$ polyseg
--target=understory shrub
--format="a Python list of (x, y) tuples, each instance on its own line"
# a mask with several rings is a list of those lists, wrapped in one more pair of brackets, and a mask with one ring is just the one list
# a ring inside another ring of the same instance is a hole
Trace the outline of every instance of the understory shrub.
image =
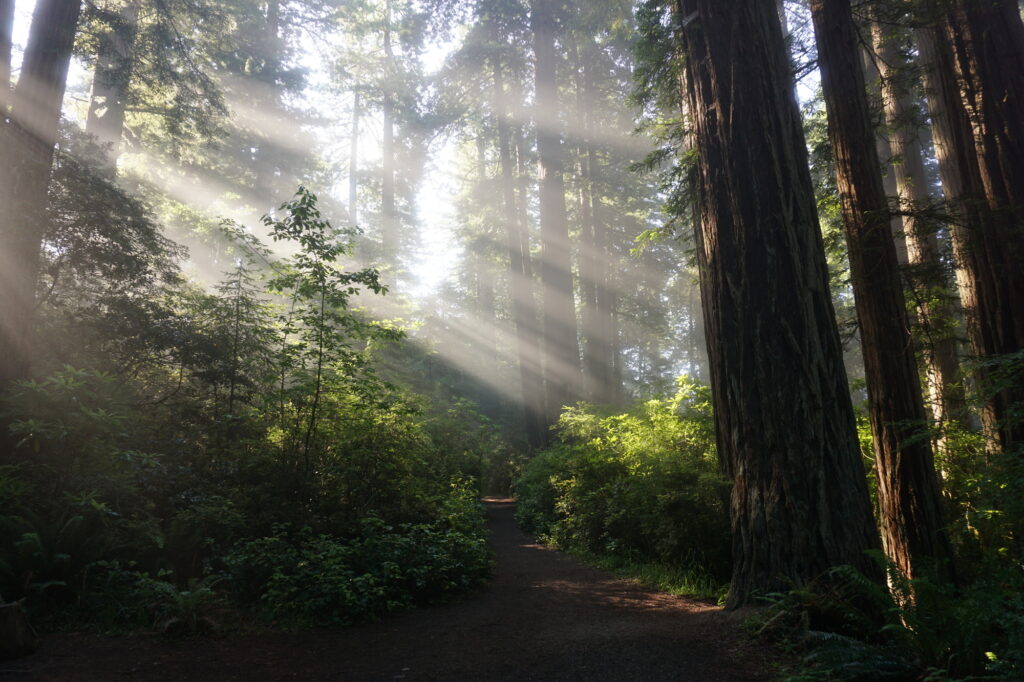
[(765, 597), (769, 607), (749, 622), (753, 632), (782, 644), (799, 658), (798, 670), (784, 678), (789, 682), (813, 680), (943, 680), (1020, 679), (1024, 673), (1021, 634), (1024, 629), (1024, 600), (1020, 599), (1024, 583), (1020, 569), (1010, 570), (1004, 562), (986, 562), (987, 577), (958, 588), (928, 575), (908, 581), (878, 552), (878, 561), (887, 567), (889, 578), (888, 589), (845, 565), (832, 570), (829, 579)]
[[(42, 252), (60, 255), (61, 268), (46, 267), (37, 339), (53, 352), (40, 352), (33, 378), (0, 388), (0, 439), (14, 446), (0, 448), (0, 599), (20, 601), (38, 628), (85, 627), (108, 629), (151, 627), (183, 635), (212, 629), (221, 609), (254, 607), (264, 616), (296, 624), (353, 622), (406, 606), (435, 603), (481, 580), (490, 565), (479, 488), (511, 453), (495, 428), (471, 402), (427, 399), (442, 394), (429, 380), (419, 393), (379, 375), (381, 353), (407, 354), (405, 335), (394, 320), (375, 320), (355, 301), (387, 293), (375, 268), (352, 269), (353, 228), (335, 229), (321, 212), (316, 196), (304, 188), (262, 221), (270, 238), (284, 246), (277, 256), (246, 227), (223, 223), (219, 236), (233, 266), (209, 289), (183, 276), (177, 264), (185, 252), (160, 236), (144, 205), (117, 197), (117, 184), (108, 177), (101, 188), (111, 203), (85, 205), (108, 231), (100, 235), (80, 221), (82, 205), (55, 197), (56, 215), (79, 226), (79, 233), (64, 232)], [(129, 216), (110, 209), (122, 202)]]
[(688, 379), (680, 378), (673, 397), (642, 402), (623, 414), (601, 414), (585, 404), (565, 410), (557, 426), (559, 441), (533, 458), (514, 486), (518, 501), (517, 519), (526, 530), (562, 548), (603, 556), (615, 556), (639, 563), (650, 562), (699, 570), (722, 582), (729, 575), (728, 483), (718, 474), (709, 390)]
[(350, 539), (315, 533), (307, 527), (294, 534), (285, 527), (278, 527), (272, 536), (245, 541), (224, 559), (228, 574), (240, 603), (256, 603), (262, 617), (292, 626), (347, 624), (374, 619), (386, 613), (414, 606), (441, 603), (485, 579), (492, 567), (481, 512), (467, 487), (461, 490), (448, 505), (451, 516), (435, 523), (390, 525), (375, 516), (364, 519), (358, 534)]
[(89, 626), (105, 629), (152, 628), (170, 634), (197, 634), (217, 629), (223, 608), (252, 609), (261, 616), (291, 626), (365, 621), (394, 610), (441, 602), (483, 580), (491, 568), (484, 511), (475, 479), (493, 436), (461, 445), (457, 461), (413, 399), (392, 388), (387, 404), (331, 395), (324, 403), (334, 419), (323, 430), (323, 442), (310, 454), (317, 471), (313, 485), (305, 485), (272, 433), (264, 440), (216, 451), (215, 460), (203, 436), (162, 439), (153, 424), (175, 412), (143, 414), (113, 397), (127, 392), (112, 376), (68, 367), (44, 380), (23, 384), (6, 411), (27, 455), (20, 463), (0, 466), (0, 594), (5, 599), (22, 599), (35, 625), (42, 630)]

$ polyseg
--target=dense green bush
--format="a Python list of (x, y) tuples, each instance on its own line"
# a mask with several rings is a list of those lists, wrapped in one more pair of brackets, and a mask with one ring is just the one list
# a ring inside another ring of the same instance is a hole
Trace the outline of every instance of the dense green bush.
[(313, 533), (308, 527), (293, 535), (281, 527), (274, 536), (244, 542), (224, 559), (238, 598), (244, 603), (259, 601), (258, 611), (266, 618), (291, 625), (314, 625), (345, 624), (373, 619), (388, 612), (413, 606), (439, 603), (483, 580), (490, 571), (491, 560), (482, 529), (478, 527), (467, 533), (442, 523), (389, 526), (378, 518), (371, 517), (364, 520), (357, 536), (347, 539)]
[[(376, 375), (376, 352), (404, 342), (401, 330), (351, 309), (349, 298), (385, 292), (374, 269), (347, 271), (340, 262), (351, 235), (333, 229), (319, 213), (315, 197), (303, 190), (266, 223), (275, 239), (289, 242), (294, 256), (273, 264), (264, 287), (252, 265), (271, 256), (244, 228), (233, 229), (238, 266), (221, 286), (206, 292), (175, 277), (169, 251), (149, 254), (167, 276), (148, 290), (106, 291), (95, 301), (92, 273), (105, 271), (101, 264), (81, 263), (81, 279), (56, 281), (52, 317), (63, 325), (80, 316), (122, 326), (76, 329), (84, 343), (61, 354), (82, 365), (57, 367), (0, 395), (0, 420), (17, 446), (0, 464), (0, 597), (23, 600), (35, 623), (45, 628), (89, 624), (105, 627), (154, 627), (165, 632), (194, 633), (212, 628), (219, 609), (254, 607), (261, 615), (293, 624), (336, 623), (367, 619), (398, 608), (441, 601), (483, 579), (490, 565), (479, 486), (501, 444), (493, 428), (466, 402), (444, 409)], [(111, 257), (106, 249), (89, 257)]]
[(516, 516), (524, 528), (559, 546), (602, 556), (617, 556), (636, 561), (697, 568), (722, 581), (729, 575), (728, 483), (718, 474), (709, 389), (684, 378), (678, 381), (678, 391), (671, 398), (647, 401), (622, 414), (602, 415), (587, 405), (565, 410), (558, 424), (559, 442), (533, 458), (514, 486), (519, 502)]

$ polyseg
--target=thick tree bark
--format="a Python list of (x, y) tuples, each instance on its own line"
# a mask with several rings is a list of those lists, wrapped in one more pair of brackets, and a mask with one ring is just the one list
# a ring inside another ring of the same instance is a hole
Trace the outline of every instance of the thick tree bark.
[[(962, 201), (976, 204), (979, 220), (972, 235), (963, 229), (953, 235), (961, 241), (958, 250), (968, 262), (965, 269), (974, 276), (975, 312), (974, 352), (985, 361), (1024, 351), (1024, 233), (1024, 30), (1017, 4), (1011, 0), (954, 0), (933, 36), (938, 78), (947, 115), (955, 127), (949, 140), (959, 161), (973, 155)], [(982, 420), (998, 449), (1007, 450), (1024, 443), (1024, 420), (1011, 414), (1024, 403), (1024, 386), (1019, 381), (1013, 386), (995, 388), (986, 384), (983, 377), (982, 391), (990, 395)], [(959, 102), (951, 102), (952, 92), (957, 93)]]
[(0, 390), (5, 389), (14, 381), (28, 376), (32, 353), (36, 286), (39, 274), (41, 242), (46, 229), (48, 186), (63, 98), (74, 38), (81, 7), (77, 0), (39, 0), (36, 5), (9, 121), (0, 143), (0, 188), (4, 209), (0, 213)]
[(892, 158), (889, 175), (894, 178), (903, 215), (901, 221), (910, 281), (915, 295), (914, 301), (923, 338), (922, 345), (924, 365), (932, 417), (939, 425), (951, 422), (966, 424), (967, 409), (957, 350), (955, 293), (951, 290), (944, 274), (935, 226), (920, 214), (934, 204), (928, 185), (922, 140), (925, 133), (916, 122), (917, 110), (915, 98), (907, 86), (907, 64), (900, 51), (896, 35), (892, 35), (880, 22), (872, 23), (872, 41), (877, 55), (883, 98), (883, 108)]
[(878, 546), (828, 282), (828, 275), (798, 107), (793, 92), (792, 77), (775, 3), (758, 0), (676, 0), (686, 58), (687, 92), (696, 144), (701, 211), (696, 237), (719, 455), (725, 471), (734, 481), (731, 505), (734, 568), (727, 605), (732, 608), (750, 602), (756, 594), (787, 589), (820, 577), (834, 566), (849, 564), (881, 580), (880, 573), (864, 552)]
[(0, 127), (4, 122), (8, 108), (11, 86), (11, 65), (13, 45), (13, 31), (15, 0), (0, 0)]
[(112, 166), (116, 165), (119, 154), (127, 104), (128, 88), (132, 78), (133, 52), (138, 27), (139, 3), (135, 0), (131, 0), (117, 11), (111, 13), (108, 29), (100, 38), (86, 125), (86, 132), (94, 136), (99, 144), (105, 147), (107, 161)]
[(545, 393), (545, 422), (552, 425), (557, 419), (563, 407), (577, 398), (581, 378), (571, 262), (571, 250), (568, 234), (559, 117), (560, 107), (556, 74), (557, 59), (554, 42), (556, 30), (553, 0), (531, 0), (531, 26), (534, 42), (535, 76), (535, 100), (539, 181), (540, 185), (541, 269), (544, 344), (543, 349)]
[(540, 368), (536, 361), (536, 352), (539, 342), (535, 304), (532, 291), (532, 274), (529, 249), (517, 211), (515, 170), (512, 155), (512, 136), (503, 67), (498, 57), (492, 59), (495, 94), (495, 111), (497, 120), (498, 148), (501, 176), (505, 244), (509, 261), (509, 292), (516, 343), (516, 354), (519, 367), (524, 424), (528, 445), (532, 448), (540, 447), (544, 440), (541, 405), (543, 398)]
[(929, 439), (922, 437), (926, 421), (918, 373), (910, 337), (902, 282), (889, 224), (890, 218), (866, 96), (857, 35), (849, 0), (811, 0), (810, 6), (815, 29), (824, 96), (829, 118), (829, 133), (834, 156), (862, 344), (875, 457), (882, 538), (887, 554), (903, 574), (915, 578), (937, 561), (951, 569), (952, 554), (942, 518), (941, 502)]

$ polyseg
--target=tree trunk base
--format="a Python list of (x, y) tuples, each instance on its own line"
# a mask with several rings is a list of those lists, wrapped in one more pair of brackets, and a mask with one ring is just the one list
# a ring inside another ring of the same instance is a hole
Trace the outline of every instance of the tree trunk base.
[(28, 620), (19, 601), (10, 603), (0, 603), (0, 661), (10, 660), (26, 656), (36, 651), (38, 637)]

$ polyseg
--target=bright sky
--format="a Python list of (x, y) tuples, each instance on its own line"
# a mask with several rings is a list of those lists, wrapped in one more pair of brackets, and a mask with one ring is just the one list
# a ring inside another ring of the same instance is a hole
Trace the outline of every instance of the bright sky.
[[(413, 289), (407, 293), (417, 298), (426, 296), (438, 288), (452, 272), (458, 261), (461, 250), (451, 231), (454, 220), (453, 198), (456, 191), (456, 178), (454, 172), (454, 145), (444, 140), (439, 140), (431, 151), (428, 169), (418, 195), (418, 215), (421, 247), (412, 269), (416, 282)], [(77, 60), (70, 69), (64, 115), (84, 120), (84, 100), (88, 95), (91, 73)], [(19, 0), (16, 4), (13, 64), (15, 75), (20, 67), (23, 50), (28, 37), (35, 0)], [(364, 121), (359, 153), (369, 164), (379, 159), (379, 122)], [(314, 45), (303, 43), (307, 52), (299, 60), (310, 69), (310, 82), (323, 83), (326, 79), (323, 53)], [(423, 56), (425, 69), (429, 74), (437, 71), (452, 48), (451, 43), (430, 45)], [(328, 151), (348, 149), (348, 140), (323, 139), (340, 128), (329, 126), (317, 132), (318, 141), (325, 143), (319, 149)], [(318, 103), (309, 102), (326, 115), (337, 111), (338, 101)], [(342, 183), (337, 199), (347, 203), (347, 183)], [(348, 160), (327, 158), (327, 162)]]

